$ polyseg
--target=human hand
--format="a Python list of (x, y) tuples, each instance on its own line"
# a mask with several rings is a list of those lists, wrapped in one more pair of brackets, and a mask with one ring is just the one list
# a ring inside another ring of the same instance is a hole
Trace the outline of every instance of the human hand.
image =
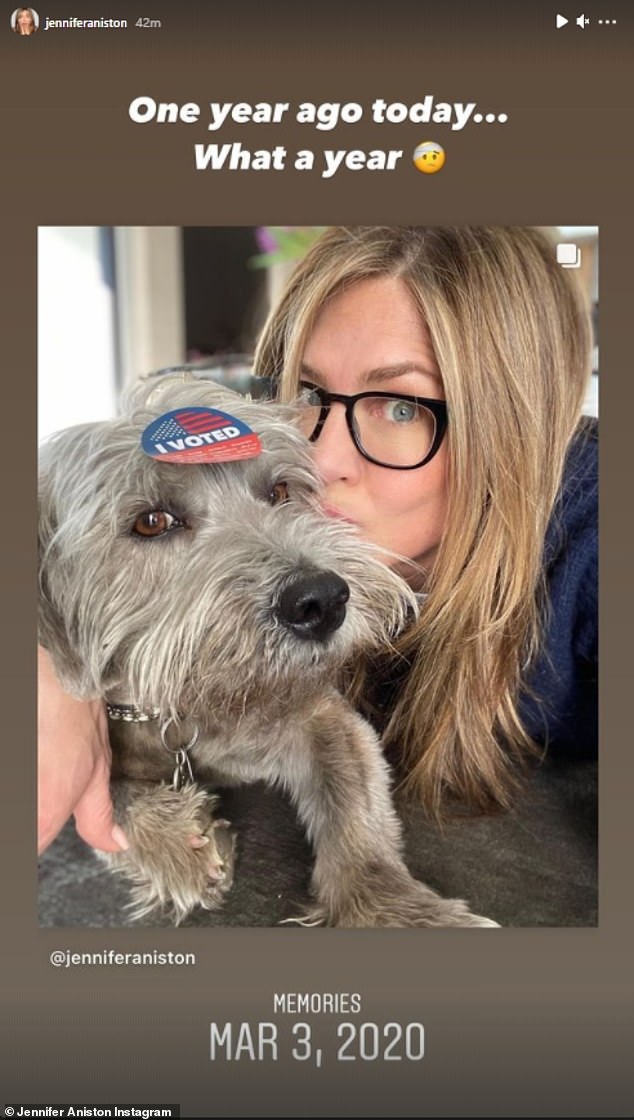
[(65, 693), (57, 678), (49, 654), (40, 647), (38, 651), (38, 854), (50, 845), (70, 816), (74, 813), (77, 831), (88, 844), (106, 851), (117, 851), (128, 846), (125, 835), (113, 821), (113, 810), (109, 787), (111, 756), (104, 705), (99, 701), (79, 701)]

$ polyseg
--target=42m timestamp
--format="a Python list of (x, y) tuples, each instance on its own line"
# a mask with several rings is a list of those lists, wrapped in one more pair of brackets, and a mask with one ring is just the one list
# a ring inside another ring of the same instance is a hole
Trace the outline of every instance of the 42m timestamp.
[(159, 18), (141, 17), (135, 21), (135, 27), (142, 29), (162, 29), (162, 22)]

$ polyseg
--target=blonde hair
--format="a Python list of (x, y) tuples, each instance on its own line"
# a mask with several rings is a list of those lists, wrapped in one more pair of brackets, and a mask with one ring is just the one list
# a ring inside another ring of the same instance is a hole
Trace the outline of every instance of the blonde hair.
[(579, 421), (590, 369), (589, 310), (568, 273), (557, 264), (552, 241), (535, 228), (415, 227), (330, 228), (300, 263), (264, 327), (256, 355), (256, 372), (277, 379), (283, 397), (295, 393), (303, 351), (320, 310), (338, 293), (365, 278), (399, 277), (411, 293), (429, 330), (448, 403), (448, 515), (420, 617), (399, 640), (399, 651), (410, 666), (384, 734), (385, 745), (398, 750), (409, 786), (436, 815), (452, 795), (483, 809), (509, 805), (517, 764), (533, 746), (521, 724), (518, 708), (520, 686), (538, 649), (545, 608), (542, 581), (542, 556), (546, 531), (560, 486), (567, 448)]
[(16, 9), (14, 17), (13, 28), (14, 32), (18, 34), (22, 34), (19, 24), (19, 18), (22, 13), (28, 13), (31, 21), (31, 31), (27, 32), (27, 34), (33, 34), (37, 29), (34, 15), (32, 9), (28, 7), (21, 7)]

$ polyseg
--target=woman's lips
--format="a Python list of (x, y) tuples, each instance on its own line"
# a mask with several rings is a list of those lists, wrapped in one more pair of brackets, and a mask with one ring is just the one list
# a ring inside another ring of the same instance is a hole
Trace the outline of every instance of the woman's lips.
[(339, 508), (328, 503), (324, 503), (322, 506), (323, 511), (326, 515), (328, 517), (346, 522), (353, 525), (357, 525), (357, 522), (351, 517), (345, 513)]

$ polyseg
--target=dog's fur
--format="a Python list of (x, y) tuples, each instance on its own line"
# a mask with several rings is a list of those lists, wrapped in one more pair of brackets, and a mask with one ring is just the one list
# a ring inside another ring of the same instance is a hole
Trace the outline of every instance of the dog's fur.
[[(415, 606), (410, 591), (347, 526), (324, 516), (318, 506), (318, 483), (308, 444), (293, 425), (291, 408), (252, 402), (210, 383), (171, 377), (141, 383), (118, 419), (64, 430), (43, 446), (40, 478), (40, 537), (41, 637), (66, 688), (77, 696), (159, 709), (159, 718), (145, 723), (112, 723), (114, 810), (130, 841), (130, 849), (112, 860), (132, 878), (138, 914), (167, 905), (178, 922), (197, 904), (215, 908), (232, 879), (233, 841), (227, 822), (213, 820), (214, 797), (205, 785), (263, 780), (288, 790), (316, 852), (312, 883), (316, 906), (304, 921), (340, 926), (483, 926), (496, 924), (472, 914), (462, 901), (445, 900), (411, 877), (402, 861), (400, 827), (390, 799), (388, 771), (375, 733), (332, 685), (338, 672), (359, 650), (386, 644)], [(140, 434), (156, 416), (182, 406), (210, 406), (238, 416), (258, 432), (264, 449), (257, 458), (224, 464), (186, 465), (157, 462), (141, 451)], [(320, 594), (330, 595), (333, 587), (349, 586), (345, 616), (340, 602), (312, 632), (310, 619), (295, 623), (292, 603), (315, 583), (318, 614)], [(175, 764), (160, 740), (160, 728), (170, 721), (168, 744), (179, 748), (198, 730), (198, 741), (190, 752), (196, 783), (175, 791), (170, 783)], [(159, 509), (177, 519), (165, 535), (145, 540), (133, 530), (141, 513)]]

